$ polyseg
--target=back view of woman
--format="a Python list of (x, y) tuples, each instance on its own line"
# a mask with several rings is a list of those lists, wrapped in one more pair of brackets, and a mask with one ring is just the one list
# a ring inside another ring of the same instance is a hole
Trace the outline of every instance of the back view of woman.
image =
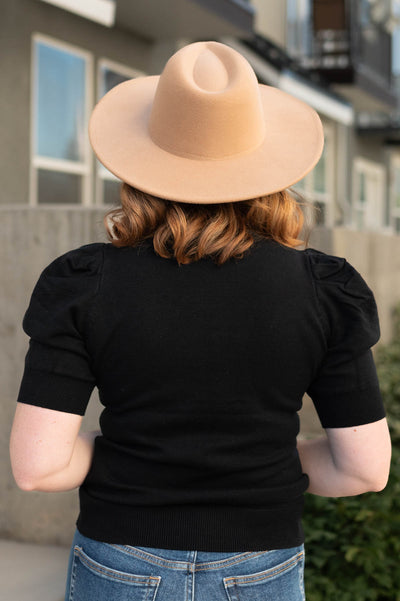
[[(80, 513), (72, 548), (65, 599), (71, 601), (149, 600), (164, 601), (299, 601), (304, 599), (302, 508), (305, 491), (326, 496), (347, 496), (385, 487), (390, 463), (390, 442), (371, 350), (379, 337), (379, 324), (372, 291), (347, 261), (311, 249), (298, 250), (303, 219), (300, 207), (286, 190), (314, 167), (322, 153), (323, 137), (321, 122), (313, 109), (277, 89), (258, 84), (250, 65), (234, 50), (217, 42), (199, 42), (182, 48), (168, 62), (161, 76), (140, 78), (116, 86), (95, 106), (90, 125), (91, 143), (100, 161), (123, 181), (120, 206), (105, 219), (111, 243), (87, 245), (61, 256), (45, 269), (36, 286), (23, 325), (31, 339), (11, 437), (11, 458), (16, 481), (23, 490), (61, 491), (79, 487)], [(305, 392), (311, 396), (327, 436), (297, 443), (299, 410)], [(78, 433), (90, 395), (96, 385), (104, 408), (98, 432)]]

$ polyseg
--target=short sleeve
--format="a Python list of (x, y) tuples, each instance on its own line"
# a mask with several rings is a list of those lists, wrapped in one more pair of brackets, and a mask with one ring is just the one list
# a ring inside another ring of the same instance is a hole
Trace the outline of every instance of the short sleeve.
[(311, 383), (307, 392), (312, 399), (322, 424), (323, 428), (347, 427), (375, 422), (386, 416), (381, 397), (377, 375), (371, 348), (379, 340), (380, 332), (378, 313), (373, 293), (359, 273), (344, 259), (327, 255), (309, 248), (307, 252), (319, 306), (321, 323), (326, 336), (327, 350), (317, 374)]
[(23, 320), (23, 328), (30, 338), (29, 348), (25, 361), (25, 367), (18, 397), (18, 402), (80, 415), (84, 415), (95, 381), (90, 365), (90, 358), (87, 350), (85, 338), (101, 276), (103, 251), (103, 244), (91, 244), (69, 252), (53, 261), (42, 273), (34, 289), (29, 306)]

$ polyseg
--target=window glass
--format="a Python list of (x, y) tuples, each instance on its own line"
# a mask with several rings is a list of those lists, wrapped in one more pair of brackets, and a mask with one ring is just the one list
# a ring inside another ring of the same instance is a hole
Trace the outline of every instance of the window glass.
[(354, 169), (353, 174), (355, 187), (354, 191), (353, 214), (353, 224), (360, 229), (364, 229), (370, 231), (378, 231), (387, 225), (385, 221), (385, 199), (386, 195), (385, 186), (386, 173), (385, 168), (381, 163), (375, 162), (358, 157), (354, 160)]
[(115, 71), (104, 66), (101, 66), (101, 97), (114, 87), (128, 80), (129, 78)]
[[(114, 176), (97, 160), (97, 172), (101, 182), (101, 197), (100, 199), (103, 204), (110, 204), (112, 205), (119, 204), (120, 200), (120, 193), (121, 181)], [(105, 65), (101, 65), (100, 70), (100, 98), (114, 87), (132, 78)]]
[(371, 18), (370, 15), (370, 1), (368, 0), (360, 0), (359, 6), (360, 14), (360, 22), (362, 27), (368, 26), (370, 23)]
[(84, 161), (85, 109), (85, 59), (77, 55), (47, 44), (37, 41), (37, 139), (36, 155), (72, 161)]
[(394, 186), (394, 205), (396, 209), (400, 209), (400, 167), (396, 167), (395, 169)]
[(287, 0), (287, 49), (290, 55), (303, 57), (310, 55), (312, 39), (311, 6), (310, 0)]
[(119, 204), (120, 200), (120, 194), (121, 182), (118, 180), (105, 179), (103, 183), (104, 188), (103, 189), (103, 195), (104, 193), (103, 200), (104, 204), (108, 204), (112, 205)]
[(356, 213), (356, 226), (358, 230), (360, 230), (364, 229), (364, 212), (359, 210), (357, 210)]
[(42, 169), (38, 169), (38, 196), (40, 204), (78, 204), (82, 202), (82, 176), (74, 174)]
[(326, 172), (326, 143), (321, 157), (314, 170), (314, 190), (317, 192), (324, 193), (327, 191)]
[(359, 180), (358, 195), (358, 200), (363, 204), (365, 203), (366, 199), (366, 176), (365, 172), (360, 172), (358, 175)]
[(316, 202), (314, 203), (315, 211), (315, 225), (324, 225), (326, 221), (326, 203), (320, 202)]

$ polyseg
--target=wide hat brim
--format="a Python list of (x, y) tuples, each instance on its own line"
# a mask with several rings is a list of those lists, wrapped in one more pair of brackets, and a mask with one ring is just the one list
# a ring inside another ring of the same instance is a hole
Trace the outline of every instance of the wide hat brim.
[(274, 87), (258, 84), (265, 120), (265, 135), (262, 142), (256, 148), (241, 154), (217, 159), (194, 158), (179, 156), (160, 147), (151, 138), (148, 126), (151, 109), (160, 76), (148, 76), (127, 81), (116, 86), (101, 99), (94, 109), (89, 123), (89, 138), (94, 151), (101, 163), (112, 173), (123, 181), (143, 191), (162, 198), (189, 203), (218, 203), (238, 201), (257, 197), (286, 189), (302, 179), (317, 163), (322, 153), (324, 140), (322, 124), (318, 115), (311, 107), (294, 97)]

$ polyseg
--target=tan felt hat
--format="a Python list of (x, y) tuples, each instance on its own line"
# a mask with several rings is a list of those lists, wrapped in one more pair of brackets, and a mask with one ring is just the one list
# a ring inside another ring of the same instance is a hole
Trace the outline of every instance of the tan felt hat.
[(311, 107), (279, 89), (258, 83), (253, 69), (242, 55), (228, 46), (214, 41), (192, 43), (182, 48), (169, 59), (161, 75), (136, 78), (118, 85), (105, 95), (93, 110), (89, 126), (90, 141), (97, 156), (106, 168), (123, 181), (141, 190), (162, 198), (189, 203), (210, 203), (240, 201), (283, 190), (303, 178), (317, 163), (322, 153), (324, 137), (322, 125), (318, 115)]

